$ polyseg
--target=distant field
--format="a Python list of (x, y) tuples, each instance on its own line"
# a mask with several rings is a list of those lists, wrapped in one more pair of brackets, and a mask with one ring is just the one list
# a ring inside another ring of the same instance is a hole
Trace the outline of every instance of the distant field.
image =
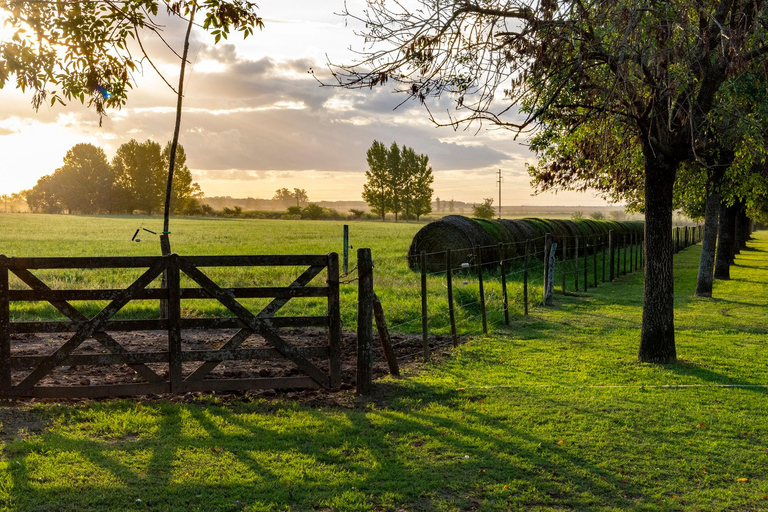
[[(144, 256), (160, 254), (159, 238), (141, 230), (139, 244), (130, 240), (139, 226), (158, 232), (163, 228), (161, 218), (19, 214), (0, 215), (0, 253), (9, 256)], [(342, 251), (342, 221), (303, 221), (240, 219), (178, 218), (171, 221), (173, 252), (183, 255), (261, 254), (324, 254)], [(408, 269), (405, 257), (413, 236), (424, 224), (368, 221), (350, 222), (350, 269), (354, 269), (357, 248), (371, 247), (375, 266), (374, 279), (376, 292), (382, 300), (391, 329), (401, 332), (418, 332), (421, 328), (419, 275)], [(139, 275), (140, 270), (122, 270), (56, 271), (36, 271), (51, 287), (61, 289), (112, 288), (128, 284)], [(271, 267), (259, 269), (209, 269), (210, 276), (223, 286), (283, 286), (288, 284), (304, 269)], [(480, 326), (477, 282), (473, 277), (457, 276), (454, 282), (459, 333), (477, 332)], [(428, 277), (430, 332), (447, 333), (447, 305), (444, 275), (436, 274)], [(356, 321), (357, 282), (352, 281), (357, 275), (353, 270), (345, 280), (352, 282), (342, 285), (342, 320), (347, 329), (353, 329)], [(62, 318), (56, 310), (46, 303), (13, 304), (12, 317), (27, 320)], [(501, 289), (497, 276), (488, 276), (486, 287), (489, 322), (494, 325), (502, 322)], [(182, 303), (184, 316), (230, 315), (213, 300), (189, 300)], [(319, 313), (326, 306), (321, 299), (294, 299), (280, 312), (287, 315)], [(116, 318), (151, 318), (157, 316), (157, 302), (137, 301), (128, 305)], [(522, 275), (519, 268), (513, 268), (508, 280), (512, 314), (520, 314), (522, 309)], [(531, 305), (540, 300), (541, 264), (531, 265)], [(95, 313), (105, 303), (78, 303), (82, 311)], [(247, 306), (256, 309), (265, 304), (265, 299), (243, 300)], [(313, 284), (323, 283), (326, 277), (322, 273)], [(12, 287), (20, 288), (23, 284), (12, 280)]]

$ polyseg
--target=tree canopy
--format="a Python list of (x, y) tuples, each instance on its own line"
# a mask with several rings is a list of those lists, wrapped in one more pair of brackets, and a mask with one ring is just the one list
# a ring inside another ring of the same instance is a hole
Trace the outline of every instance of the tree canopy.
[(402, 212), (406, 218), (414, 217), (418, 220), (423, 215), (431, 212), (432, 186), (434, 179), (428, 156), (416, 153), (411, 147), (399, 147), (394, 141), (389, 148), (379, 141), (374, 141), (366, 153), (369, 168), (366, 172), (367, 181), (364, 185), (362, 197), (370, 206), (374, 214), (384, 219), (387, 212), (394, 213), (396, 222)]
[(246, 0), (130, 0), (70, 2), (66, 1), (8, 0), (3, 5), (8, 25), (14, 36), (0, 42), (0, 89), (12, 82), (18, 89), (32, 92), (32, 105), (36, 110), (46, 101), (52, 105), (77, 100), (95, 108), (101, 117), (110, 108), (118, 108), (125, 104), (128, 92), (134, 83), (133, 75), (142, 70), (144, 62), (157, 71), (152, 56), (145, 51), (145, 40), (149, 37), (158, 37), (165, 43), (160, 13), (163, 9), (171, 16), (188, 17), (193, 10), (203, 11), (204, 17), (201, 27), (210, 32), (216, 42), (236, 30), (247, 37), (264, 24), (256, 12), (256, 4)]
[[(113, 160), (109, 163), (103, 150), (90, 144), (78, 144), (67, 152), (62, 166), (51, 174), (40, 178), (35, 186), (26, 194), (29, 207), (34, 211), (49, 213), (129, 213), (140, 211), (150, 214), (159, 211), (162, 206), (162, 186), (170, 154), (170, 142), (162, 151), (159, 143), (149, 140), (142, 143), (132, 140), (119, 147)], [(173, 191), (172, 210), (177, 213), (196, 213), (200, 210), (199, 199), (203, 196), (199, 185), (193, 181), (191, 173), (186, 164), (186, 155), (182, 146), (178, 146), (175, 166), (176, 178)]]

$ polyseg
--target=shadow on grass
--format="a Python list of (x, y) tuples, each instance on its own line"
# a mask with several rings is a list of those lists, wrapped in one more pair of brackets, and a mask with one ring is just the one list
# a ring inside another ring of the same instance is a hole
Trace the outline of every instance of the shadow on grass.
[[(358, 508), (401, 508), (426, 511), (441, 507), (458, 509), (543, 506), (588, 508), (594, 505), (624, 508), (636, 505), (632, 500), (643, 494), (614, 473), (559, 446), (555, 440), (535, 435), (501, 418), (470, 410), (458, 412), (451, 418), (425, 412), (413, 398), (418, 396), (451, 408), (458, 407), (454, 392), (418, 383), (407, 388), (379, 384), (377, 393), (393, 402), (393, 408), (321, 411), (289, 403), (235, 403), (228, 406), (205, 404), (162, 404), (151, 413), (156, 429), (149, 434), (109, 439), (90, 432), (86, 437), (77, 427), (87, 420), (76, 412), (65, 421), (66, 429), (55, 429), (38, 437), (9, 443), (3, 449), (3, 459), (9, 462), (8, 505), (15, 510), (92, 510), (121, 509), (204, 510), (280, 509), (289, 507), (301, 510), (345, 508), (341, 503)], [(108, 416), (129, 413), (134, 404), (115, 402), (97, 406)], [(42, 458), (48, 457), (54, 467), (46, 467)]]
[(690, 377), (694, 377), (704, 382), (723, 385), (738, 386), (744, 386), (746, 390), (760, 394), (764, 394), (768, 393), (768, 388), (762, 387), (749, 387), (763, 385), (763, 382), (752, 382), (742, 379), (734, 379), (723, 373), (717, 372), (703, 367), (696, 363), (682, 359), (680, 359), (675, 363), (661, 366), (667, 370), (679, 376)]

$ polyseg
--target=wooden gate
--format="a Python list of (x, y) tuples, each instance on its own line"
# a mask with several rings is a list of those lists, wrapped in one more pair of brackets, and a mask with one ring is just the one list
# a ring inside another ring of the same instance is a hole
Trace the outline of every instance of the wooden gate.
[[(198, 256), (66, 258), (10, 258), (0, 255), (0, 397), (89, 397), (254, 389), (335, 388), (341, 381), (341, 335), (338, 254), (325, 255), (233, 256)], [(38, 269), (119, 269), (124, 268), (147, 269), (125, 289), (53, 289), (31, 271)], [(201, 269), (208, 267), (273, 267), (277, 266), (306, 267), (287, 287), (221, 287)], [(106, 385), (47, 385), (41, 382), (55, 370), (90, 365), (126, 365), (132, 369), (138, 382)], [(256, 361), (279, 359), (291, 361), (302, 375), (276, 378), (214, 378), (212, 371), (224, 361)], [(37, 333), (71, 333), (71, 337), (46, 355), (14, 355), (14, 335), (33, 335)], [(11, 302), (46, 301), (66, 317), (67, 321), (11, 321)], [(184, 329), (213, 330), (232, 329), (237, 331), (224, 343), (214, 350), (188, 350), (181, 335)], [(111, 332), (167, 331), (167, 345), (160, 350), (142, 351), (128, 350)], [(167, 319), (120, 320), (112, 318), (131, 301), (150, 299), (166, 302)], [(216, 299), (231, 313), (232, 317), (198, 318), (182, 317), (181, 301), (185, 299)], [(322, 316), (275, 316), (291, 299), (301, 297), (327, 297), (327, 313)], [(326, 327), (328, 340), (321, 346), (298, 347), (285, 340), (281, 328)], [(89, 317), (72, 305), (71, 301), (110, 301), (98, 314)], [(258, 311), (250, 311), (238, 299), (271, 298), (271, 302)], [(88, 340), (94, 340), (103, 348), (102, 353), (90, 354), (77, 350)], [(258, 348), (243, 348), (244, 342), (253, 336), (261, 337), (267, 344)], [(12, 272), (28, 289), (10, 289), (8, 277)], [(308, 286), (326, 268), (326, 286)], [(164, 273), (167, 285), (161, 287), (147, 287)], [(181, 288), (182, 276), (186, 276), (198, 286)]]

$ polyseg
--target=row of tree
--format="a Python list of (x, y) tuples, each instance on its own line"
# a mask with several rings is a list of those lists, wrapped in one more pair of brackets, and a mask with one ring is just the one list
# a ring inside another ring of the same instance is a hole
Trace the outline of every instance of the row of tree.
[(414, 217), (418, 220), (422, 216), (432, 211), (431, 203), (433, 191), (432, 184), (434, 180), (432, 169), (427, 155), (416, 153), (412, 148), (406, 147), (400, 148), (394, 141), (388, 149), (382, 142), (374, 141), (367, 152), (368, 171), (366, 171), (367, 182), (364, 186), (362, 196), (371, 208), (372, 212), (384, 221), (387, 212), (394, 213), (396, 223), (401, 212), (406, 219)]
[[(436, 123), (457, 127), (468, 122), (489, 122), (516, 134), (533, 133), (530, 146), (540, 159), (529, 171), (538, 190), (598, 190), (612, 199), (635, 202), (646, 218), (643, 315), (638, 358), (642, 362), (667, 363), (675, 361), (673, 250), (670, 234), (675, 203), (707, 204), (703, 257), (710, 261), (718, 216), (724, 232), (736, 230), (732, 214), (746, 206), (753, 217), (766, 211), (768, 176), (764, 162), (768, 154), (768, 96), (768, 2), (749, 0), (683, 0), (672, 2), (619, 1), (586, 3), (572, 0), (527, 3), (478, 0), (443, 2), (417, 0), (415, 7), (386, 2), (370, 2), (364, 16), (366, 49), (358, 62), (334, 69), (334, 77), (348, 88), (369, 88), (396, 81), (399, 89), (423, 105), (436, 97), (453, 101), (454, 111)], [(720, 239), (724, 256), (731, 250), (726, 237)], [(701, 272), (708, 277), (711, 267), (705, 261)], [(443, 110), (444, 102), (427, 114)]]
[[(26, 192), (27, 203), (32, 211), (47, 213), (132, 213), (136, 211), (150, 214), (162, 210), (171, 149), (170, 142), (163, 148), (156, 142), (149, 140), (142, 143), (132, 140), (119, 147), (110, 164), (103, 149), (91, 144), (77, 144), (67, 152), (62, 166), (50, 175), (43, 176), (32, 189)], [(202, 213), (200, 201), (203, 195), (198, 184), (193, 181), (191, 173), (186, 164), (186, 153), (180, 144), (176, 152), (171, 210), (175, 213), (193, 214)]]

